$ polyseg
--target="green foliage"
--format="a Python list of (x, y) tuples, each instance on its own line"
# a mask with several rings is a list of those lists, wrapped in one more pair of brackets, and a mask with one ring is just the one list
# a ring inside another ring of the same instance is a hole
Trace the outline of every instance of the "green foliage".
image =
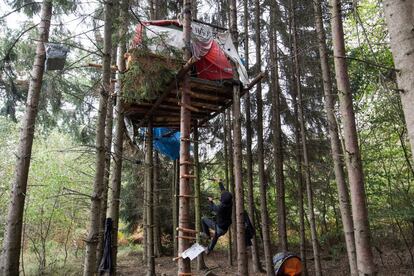
[[(32, 274), (52, 273), (66, 266), (69, 261), (78, 258), (74, 255), (78, 247), (83, 247), (82, 239), (85, 234), (86, 224), (84, 217), (88, 215), (90, 199), (84, 195), (90, 194), (91, 190), (88, 184), (93, 182), (93, 168), (94, 160), (92, 152), (88, 148), (76, 145), (68, 135), (54, 130), (46, 136), (37, 134), (34, 144), (26, 200), (24, 224), (24, 247), (28, 249), (26, 263), (30, 263), (29, 270), (36, 268), (37, 272)], [(17, 147), (18, 125), (0, 116), (0, 153), (11, 158), (3, 158), (0, 162), (0, 206), (1, 210), (7, 210), (9, 188), (12, 181), (15, 159), (13, 153)], [(0, 242), (3, 235), (5, 217), (7, 212), (0, 212)], [(73, 241), (78, 241), (76, 247)]]
[(174, 76), (177, 72), (179, 64), (176, 60), (168, 56), (159, 54), (155, 55), (149, 51), (139, 47), (139, 49), (135, 49), (130, 52), (131, 58), (128, 69), (122, 76), (123, 84), (123, 96), (127, 102), (137, 102), (150, 101), (156, 99), (173, 79)]

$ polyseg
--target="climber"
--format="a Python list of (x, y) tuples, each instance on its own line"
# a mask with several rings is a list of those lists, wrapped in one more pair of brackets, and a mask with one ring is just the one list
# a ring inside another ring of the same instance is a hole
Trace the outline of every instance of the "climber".
[[(215, 213), (216, 217), (215, 221), (209, 218), (203, 217), (201, 222), (203, 232), (199, 234), (202, 238), (206, 238), (211, 239), (209, 245), (206, 251), (207, 255), (213, 250), (216, 244), (218, 239), (226, 233), (232, 222), (232, 211), (233, 195), (225, 189), (223, 184), (221, 180), (219, 180), (219, 186), (221, 191), (220, 204), (216, 205), (211, 197), (208, 197), (209, 202), (211, 210)], [(210, 229), (214, 230), (214, 235), (212, 239), (210, 233)]]

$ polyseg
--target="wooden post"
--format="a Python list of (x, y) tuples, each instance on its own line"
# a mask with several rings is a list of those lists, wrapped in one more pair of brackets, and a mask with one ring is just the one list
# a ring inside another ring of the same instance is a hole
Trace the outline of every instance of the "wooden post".
[[(189, 76), (187, 73), (183, 80), (182, 86), (181, 107), (180, 134), (181, 132), (180, 147), (180, 195), (184, 195), (179, 197), (179, 219), (178, 224), (180, 228), (190, 228), (190, 202), (191, 198), (186, 196), (186, 195), (190, 195), (190, 179), (184, 176), (189, 174), (189, 167), (188, 163), (190, 160), (190, 139), (191, 117), (191, 111), (185, 106), (191, 106), (191, 98), (188, 92), (190, 88), (189, 85)], [(191, 25), (191, 0), (184, 0), (183, 15), (183, 34), (186, 47), (184, 50), (184, 59), (188, 61), (191, 57), (190, 47)], [(187, 257), (186, 259), (180, 258), (178, 261), (178, 275), (186, 274), (191, 272), (190, 260)], [(189, 248), (190, 241), (186, 239), (178, 237), (178, 256), (187, 249)], [(180, 229), (178, 236), (184, 236), (187, 234)]]

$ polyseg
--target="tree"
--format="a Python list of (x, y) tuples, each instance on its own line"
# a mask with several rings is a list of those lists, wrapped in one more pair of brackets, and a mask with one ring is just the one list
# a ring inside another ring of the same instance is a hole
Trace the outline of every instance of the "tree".
[[(414, 39), (412, 33), (412, 18), (414, 11), (414, 4), (410, 1), (385, 0), (383, 6), (384, 4), (385, 15), (390, 36), (390, 40), (391, 48), (396, 69), (398, 70), (397, 79), (399, 90), (407, 127), (412, 151), (414, 151), (414, 112), (412, 107), (414, 106), (414, 77), (413, 73), (414, 59), (414, 55), (411, 54), (414, 50)], [(412, 157), (414, 161), (414, 153)]]
[[(190, 155), (189, 156), (190, 147), (191, 111), (185, 107), (191, 104), (191, 97), (189, 94), (189, 74), (187, 73), (184, 77), (182, 84), (181, 108), (180, 121), (180, 131), (181, 135), (180, 142), (180, 157), (179, 164), (180, 168), (179, 187), (179, 212), (178, 225), (180, 229), (178, 237), (178, 254), (180, 254), (189, 248), (189, 241), (181, 237), (187, 233), (182, 229), (189, 229), (190, 209), (190, 186), (189, 171)], [(189, 46), (191, 33), (191, 0), (183, 0), (183, 36), (185, 44)], [(183, 274), (187, 274), (191, 272), (191, 265), (189, 259), (178, 258), (178, 275)], [(189, 49), (184, 49), (184, 61), (187, 62), (191, 57), (191, 53)]]
[(128, 16), (129, 0), (122, 0), (120, 3), (120, 21), (121, 23), (119, 31), (119, 54), (117, 58), (118, 68), (118, 74), (116, 94), (115, 119), (115, 128), (113, 142), (114, 150), (110, 183), (111, 189), (108, 204), (108, 217), (112, 218), (113, 222), (112, 237), (111, 239), (112, 243), (111, 253), (112, 257), (112, 263), (113, 273), (116, 274), (117, 266), (118, 233), (119, 217), (120, 194), (121, 190), (121, 178), (123, 158), (124, 124), (124, 113), (122, 95), (122, 78), (119, 77), (126, 70), (126, 66), (124, 56), (126, 52), (126, 42), (128, 23)]
[(43, 76), (45, 67), (46, 53), (44, 44), (48, 42), (51, 18), (52, 14), (52, 1), (48, 0), (43, 0), (40, 14), (41, 20), (39, 27), (39, 40), (36, 47), (36, 53), (31, 74), (25, 113), (19, 141), (17, 163), (16, 161), (15, 173), (10, 203), (8, 209), (6, 232), (4, 237), (3, 248), (0, 264), (0, 273), (7, 275), (19, 275), (19, 265), (21, 245), (23, 217), (27, 188), (27, 184), (31, 158), (36, 118), (42, 85)]
[(301, 148), (300, 133), (299, 117), (297, 99), (297, 95), (296, 74), (294, 74), (294, 61), (293, 36), (293, 16), (289, 16), (293, 13), (292, 8), (291, 1), (289, 0), (289, 7), (288, 11), (289, 23), (289, 35), (290, 61), (291, 61), (289, 74), (290, 74), (289, 82), (290, 94), (292, 100), (293, 110), (293, 122), (294, 126), (295, 146), (296, 168), (296, 177), (298, 198), (299, 220), (300, 250), (300, 254), (302, 262), (304, 274), (307, 275), (306, 244), (305, 225), (305, 218), (303, 200), (303, 181), (302, 158), (302, 154), (303, 152)]
[(339, 97), (340, 111), (342, 118), (344, 137), (344, 142), (348, 175), (350, 186), (352, 210), (352, 215), (354, 224), (356, 251), (358, 271), (359, 274), (374, 275), (376, 271), (370, 244), (370, 233), (364, 183), (364, 178), (360, 152), (358, 142), (352, 95), (345, 56), (345, 46), (342, 19), (341, 4), (341, 0), (331, 0), (331, 19), (336, 79)]
[[(194, 137), (194, 170), (195, 174), (194, 187), (194, 192), (195, 192), (194, 196), (195, 222), (196, 238), (198, 243), (200, 243), (200, 236), (199, 234), (201, 230), (200, 228), (201, 224), (201, 213), (200, 198), (201, 172), (199, 160), (199, 141), (198, 124), (196, 124), (194, 128), (193, 139)], [(197, 259), (197, 270), (202, 270), (207, 268), (204, 262), (203, 254), (200, 254)]]
[[(224, 136), (223, 141), (224, 139), (224, 153), (225, 171), (225, 175), (226, 189), (229, 190), (229, 188), (232, 184), (233, 180), (233, 170), (229, 170), (230, 166), (232, 169), (232, 158), (231, 149), (229, 149), (229, 144), (231, 148), (232, 146), (231, 131), (229, 115), (230, 110), (226, 110), (228, 111), (223, 112), (223, 132)], [(228, 232), (228, 236), (229, 240), (228, 245), (228, 263), (231, 267), (233, 265), (232, 248), (232, 226)]]
[[(241, 88), (239, 85), (233, 84), (233, 126), (234, 148), (233, 154), (234, 158), (234, 166), (233, 166), (235, 185), (235, 193), (233, 194), (235, 198), (235, 209), (236, 225), (237, 253), (238, 275), (247, 275), (248, 271), (245, 239), (244, 208), (244, 193), (242, 173), (242, 148), (241, 125), (241, 115), (240, 106)], [(236, 0), (230, 0), (230, 30), (235, 48), (237, 49), (238, 42), (237, 19)], [(233, 78), (237, 81), (238, 77), (236, 66), (233, 66), (234, 76)]]
[[(252, 149), (252, 137), (251, 114), (251, 102), (250, 94), (248, 91), (245, 96), (245, 101), (244, 101), (246, 121), (245, 123), (246, 133), (246, 155), (247, 175), (248, 197), (247, 195), (248, 203), (248, 213), (252, 221), (253, 225), (255, 225), (254, 198), (253, 166)], [(248, 9), (248, 0), (243, 0), (244, 18), (244, 56), (246, 65), (245, 66), (247, 71), (249, 71), (249, 46)], [(252, 245), (251, 249), (253, 272), (258, 274), (262, 269), (259, 260), (259, 250), (256, 235), (254, 235), (252, 239)]]
[(294, 66), (295, 71), (294, 71), (296, 83), (295, 82), (298, 108), (298, 119), (303, 162), (302, 168), (304, 172), (307, 195), (308, 207), (308, 212), (311, 234), (312, 245), (315, 265), (315, 275), (322, 275), (322, 269), (320, 259), (320, 252), (315, 219), (313, 199), (313, 195), (310, 172), (310, 167), (307, 144), (305, 121), (302, 92), (299, 59), (299, 55), (297, 39), (297, 33), (295, 13), (295, 6), (291, 0), (292, 9), (291, 9), (293, 37), (292, 35)]
[[(231, 119), (232, 115), (231, 113), (231, 109), (227, 109), (225, 113), (226, 115), (226, 124), (227, 132), (225, 136), (227, 137), (228, 157), (229, 186), (228, 188), (230, 192), (234, 195), (235, 191), (235, 186), (234, 163), (234, 146), (233, 142), (234, 138), (233, 129), (233, 123)], [(229, 264), (233, 266), (233, 254), (237, 254), (237, 234), (236, 223), (232, 223), (228, 236), (229, 236)], [(232, 221), (234, 222), (236, 221), (236, 217), (235, 204), (232, 204)]]
[(276, 1), (270, 2), (270, 15), (269, 38), (270, 48), (269, 46), (270, 63), (272, 64), (271, 71), (272, 107), (273, 137), (272, 141), (273, 143), (274, 161), (276, 178), (276, 183), (277, 195), (276, 200), (278, 219), (278, 234), (280, 249), (283, 251), (288, 251), (286, 220), (285, 193), (285, 187), (283, 169), (283, 160), (282, 137), (280, 110), (280, 95), (281, 91), (279, 83), (278, 63), (278, 59), (277, 55), (278, 47), (276, 32)]
[[(261, 84), (259, 82), (257, 85), (256, 97), (257, 107), (257, 131), (258, 171), (260, 191), (260, 201), (262, 230), (266, 272), (268, 276), (274, 274), (272, 263), (270, 234), (267, 201), (267, 192), (266, 192), (268, 183), (265, 182), (264, 154), (263, 143), (263, 105)], [(260, 1), (256, 0), (255, 3), (255, 16), (256, 20), (255, 25), (255, 34), (256, 38), (255, 42), (256, 46), (256, 66), (260, 71), (261, 67), (261, 50), (260, 19), (261, 21)]]
[(102, 196), (105, 172), (105, 154), (106, 150), (105, 145), (105, 121), (107, 113), (108, 96), (110, 92), (111, 72), (111, 66), (112, 32), (112, 7), (117, 0), (105, 2), (104, 44), (103, 49), (102, 82), (102, 86), (100, 90), (100, 96), (98, 112), (98, 116), (96, 130), (96, 167), (94, 184), (93, 189), (93, 193), (91, 197), (91, 204), (90, 223), (88, 236), (86, 240), (86, 249), (84, 265), (84, 276), (93, 275), (96, 271), (96, 251), (98, 243), (99, 235), (100, 216)]
[(325, 32), (322, 20), (321, 0), (315, 0), (313, 3), (314, 7), (316, 31), (318, 36), (320, 61), (322, 73), (324, 94), (325, 96), (325, 108), (328, 120), (328, 127), (331, 146), (331, 150), (334, 166), (335, 178), (338, 190), (340, 211), (343, 224), (345, 238), (351, 275), (358, 275), (355, 248), (355, 242), (353, 224), (351, 213), (348, 190), (345, 179), (345, 175), (341, 158), (342, 154), (341, 149), (341, 145), (338, 132), (338, 126), (336, 120), (334, 106), (334, 100), (330, 70), (328, 58), (328, 53), (327, 49)]
[(146, 246), (146, 250), (147, 258), (146, 256), (147, 266), (147, 276), (155, 276), (154, 246), (154, 235), (153, 226), (154, 222), (153, 209), (154, 180), (153, 161), (153, 131), (151, 119), (148, 123), (146, 139), (145, 152), (145, 166), (146, 182), (145, 184), (146, 196), (144, 204), (145, 205), (146, 217), (145, 226), (147, 234)]

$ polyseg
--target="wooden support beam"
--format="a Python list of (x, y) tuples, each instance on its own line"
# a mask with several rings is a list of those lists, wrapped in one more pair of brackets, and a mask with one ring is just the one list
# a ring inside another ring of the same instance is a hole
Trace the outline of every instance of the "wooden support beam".
[(196, 239), (196, 237), (188, 236), (178, 236), (175, 238), (179, 239), (194, 240)]
[(190, 178), (191, 179), (192, 178), (193, 179), (197, 177), (194, 175), (183, 174), (185, 175), (181, 175), (180, 178)]
[(188, 161), (184, 161), (180, 163), (180, 167), (182, 165), (188, 165), (193, 166), (194, 164), (192, 162)]
[(188, 104), (181, 102), (183, 103), (178, 103), (178, 105), (183, 107), (191, 111), (196, 112), (201, 112), (199, 109), (192, 106)]
[(262, 72), (257, 75), (256, 76), (247, 86), (247, 87), (242, 90), (244, 91), (249, 91), (251, 89), (259, 82), (265, 77), (266, 77), (266, 72)]
[(194, 196), (192, 195), (174, 195), (177, 197), (190, 198), (194, 198)]
[(180, 227), (178, 227), (177, 226), (176, 231), (181, 231), (193, 234), (197, 234), (197, 231), (193, 229), (184, 228)]

